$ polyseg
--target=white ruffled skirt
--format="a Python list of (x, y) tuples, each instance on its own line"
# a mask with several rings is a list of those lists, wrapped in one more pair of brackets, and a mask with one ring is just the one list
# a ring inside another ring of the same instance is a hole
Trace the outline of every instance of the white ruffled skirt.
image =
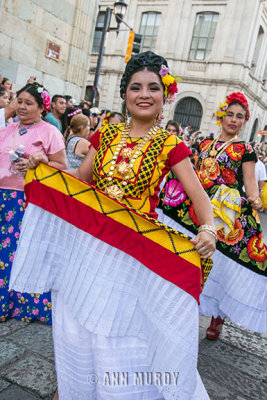
[[(199, 312), (203, 315), (212, 315), (215, 317), (219, 316), (222, 318), (227, 317), (233, 322), (247, 329), (260, 333), (267, 332), (267, 278), (248, 269), (216, 250), (212, 257), (213, 261), (213, 266), (200, 297), (200, 303)], [(194, 236), (191, 232), (163, 213), (162, 209), (157, 209), (159, 221), (189, 236)]]
[[(12, 271), (10, 282), (10, 288), (21, 291), (42, 293), (52, 289), (53, 301), (53, 333), (60, 400), (96, 399), (151, 400), (155, 399), (180, 400), (205, 400), (209, 398), (197, 371), (198, 341), (198, 304), (192, 296), (159, 276), (129, 255), (84, 232), (54, 215), (29, 203), (23, 220), (21, 236)], [(140, 385), (140, 372), (153, 374), (144, 375), (144, 379), (150, 379), (150, 385)], [(116, 379), (128, 379), (128, 384), (116, 384)]]

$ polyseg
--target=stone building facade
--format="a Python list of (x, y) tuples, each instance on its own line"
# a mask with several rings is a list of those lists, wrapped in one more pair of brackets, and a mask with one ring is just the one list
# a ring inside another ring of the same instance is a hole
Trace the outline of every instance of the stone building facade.
[[(233, 91), (241, 91), (247, 96), (250, 107), (251, 117), (242, 133), (243, 139), (260, 141), (265, 139), (257, 134), (258, 129), (267, 129), (267, 83), (265, 84), (267, 77), (267, 0), (125, 0), (128, 5), (125, 22), (137, 32), (143, 34), (142, 50), (150, 49), (166, 57), (172, 72), (180, 77), (179, 92), (175, 103), (164, 107), (164, 123), (169, 119), (175, 119), (184, 126), (190, 123), (195, 129), (199, 129), (205, 134), (219, 131), (214, 118), (214, 113), (220, 102), (224, 102), (226, 95)], [(105, 45), (105, 54), (103, 59), (98, 89), (99, 93), (99, 108), (122, 110), (122, 102), (119, 96), (120, 79), (125, 66), (124, 59), (129, 33), (122, 23), (119, 35), (112, 31), (108, 33)], [(99, 43), (99, 32), (95, 32), (93, 47), (87, 85), (93, 85)], [(101, 26), (106, 7), (113, 7), (113, 1), (100, 0), (100, 8), (96, 25)], [(115, 24), (114, 19), (111, 24)]]
[(0, 72), (3, 76), (7, 76), (13, 83), (15, 90), (24, 85), (28, 78), (32, 75), (49, 90), (50, 94), (69, 94), (79, 101), (84, 95), (88, 71), (95, 25), (98, 12), (98, 0), (0, 0)]

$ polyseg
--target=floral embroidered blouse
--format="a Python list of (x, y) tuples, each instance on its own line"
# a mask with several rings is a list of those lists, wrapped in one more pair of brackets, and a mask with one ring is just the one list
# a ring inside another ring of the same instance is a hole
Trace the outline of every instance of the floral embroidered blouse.
[[(240, 141), (229, 144), (217, 159), (219, 167), (213, 175), (207, 178), (202, 175), (200, 169), (203, 158), (209, 157), (210, 145), (214, 138), (208, 137), (201, 142), (199, 148), (199, 158), (196, 167), (196, 172), (202, 185), (211, 200), (219, 187), (224, 184), (228, 187), (239, 190), (241, 198), (241, 216), (235, 222), (235, 231), (225, 238), (222, 232), (218, 231), (217, 234), (219, 240), (216, 248), (226, 255), (255, 272), (265, 275), (267, 274), (267, 248), (262, 239), (262, 229), (257, 211), (253, 209), (247, 199), (243, 188), (244, 187), (242, 165), (246, 162), (252, 161), (256, 162), (256, 155), (250, 144)], [(200, 224), (195, 214), (193, 204), (187, 196), (182, 186), (176, 179), (174, 175), (170, 172), (168, 179), (161, 197), (160, 207), (163, 208), (164, 212), (183, 226), (195, 234)], [(223, 142), (218, 141), (214, 149), (218, 150), (223, 144)]]

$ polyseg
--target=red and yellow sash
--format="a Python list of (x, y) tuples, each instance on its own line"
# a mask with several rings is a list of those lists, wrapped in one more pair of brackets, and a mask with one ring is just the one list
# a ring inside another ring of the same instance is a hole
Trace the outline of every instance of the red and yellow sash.
[(73, 177), (66, 173), (41, 163), (35, 170), (28, 170), (25, 182), (25, 191), (27, 198), (27, 203), (31, 203), (36, 205), (97, 238), (127, 253), (142, 263), (148, 268), (163, 278), (178, 286), (194, 297), (198, 302), (201, 289), (201, 264), (200, 257), (187, 237), (159, 222), (129, 208), (123, 204), (109, 197), (98, 189)]

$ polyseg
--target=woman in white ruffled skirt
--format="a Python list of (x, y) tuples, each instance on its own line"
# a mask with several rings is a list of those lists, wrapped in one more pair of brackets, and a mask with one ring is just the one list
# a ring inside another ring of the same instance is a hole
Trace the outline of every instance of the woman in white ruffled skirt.
[[(213, 256), (213, 265), (200, 297), (200, 314), (213, 316), (205, 337), (209, 339), (217, 339), (220, 335), (225, 317), (247, 329), (257, 332), (267, 332), (266, 312), (267, 306), (267, 247), (263, 242), (260, 221), (256, 210), (261, 207), (261, 201), (257, 184), (255, 178), (255, 163), (257, 159), (253, 147), (237, 137), (249, 118), (248, 104), (244, 94), (234, 92), (227, 96), (226, 101), (222, 104), (217, 112), (217, 122), (221, 127), (221, 134), (216, 138), (208, 137), (203, 140), (198, 148), (200, 153), (196, 173), (213, 206), (218, 239), (217, 248)], [(166, 184), (159, 212), (159, 220), (188, 235), (196, 232), (200, 224), (194, 210), (194, 206), (175, 177), (170, 175)]]
[[(40, 165), (34, 173), (28, 173), (26, 189), (28, 204), (10, 287), (39, 292), (52, 289), (53, 332), (59, 399), (154, 400), (164, 399), (205, 400), (209, 398), (197, 371), (198, 339), (198, 301), (201, 271), (199, 258), (210, 258), (215, 248), (215, 231), (210, 203), (194, 173), (188, 156), (190, 152), (180, 139), (164, 130), (156, 128), (157, 118), (165, 101), (173, 99), (177, 91), (176, 78), (171, 75), (165, 59), (151, 52), (146, 52), (133, 57), (127, 65), (121, 84), (121, 94), (131, 114), (131, 123), (110, 125), (101, 129), (90, 139), (92, 145), (86, 158), (78, 170), (68, 171), (76, 177)], [(202, 228), (192, 243), (176, 231), (155, 221), (160, 183), (170, 169), (175, 173), (195, 205)]]

